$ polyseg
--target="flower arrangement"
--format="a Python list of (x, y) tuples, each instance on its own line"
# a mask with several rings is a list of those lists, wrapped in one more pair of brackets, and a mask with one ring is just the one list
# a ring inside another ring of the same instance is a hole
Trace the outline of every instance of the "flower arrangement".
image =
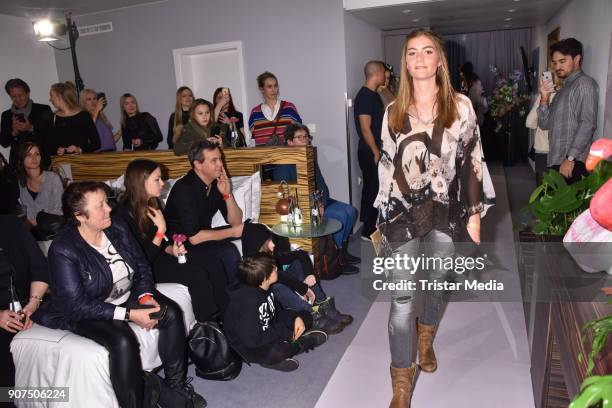
[(529, 100), (529, 96), (521, 90), (520, 83), (522, 79), (522, 71), (516, 70), (508, 78), (500, 77), (496, 67), (491, 67), (491, 71), (498, 76), (495, 88), (489, 100), (489, 111), (492, 117), (498, 122), (495, 131), (497, 132), (503, 127), (501, 119), (514, 109), (518, 108), (520, 117), (525, 115), (525, 105)]

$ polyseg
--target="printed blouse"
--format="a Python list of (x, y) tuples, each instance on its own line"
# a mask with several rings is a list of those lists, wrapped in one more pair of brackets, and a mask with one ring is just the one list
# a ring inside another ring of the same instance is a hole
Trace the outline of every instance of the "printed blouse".
[(393, 132), (388, 123), (389, 112), (395, 107), (393, 103), (387, 108), (383, 120), (381, 137), (382, 141), (381, 159), (378, 165), (379, 191), (374, 204), (379, 210), (377, 226), (387, 243), (400, 244), (425, 235), (433, 228), (446, 233), (456, 240), (460, 240), (469, 216), (479, 213), (484, 216), (488, 208), (494, 204), (495, 196), (490, 176), (483, 157), (479, 129), (476, 122), (476, 116), (470, 100), (463, 95), (457, 93), (458, 117), (450, 128), (444, 128), (435, 121), (427, 124), (406, 115), (402, 129), (399, 133)]

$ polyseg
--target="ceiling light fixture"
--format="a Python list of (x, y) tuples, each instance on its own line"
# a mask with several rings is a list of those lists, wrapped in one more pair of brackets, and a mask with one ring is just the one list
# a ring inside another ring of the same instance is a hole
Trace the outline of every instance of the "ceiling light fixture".
[(413, 11), (409, 9), (405, 9), (401, 11), (403, 12), (401, 13), (408, 14), (412, 12)]
[(504, 28), (509, 28), (513, 26), (510, 24), (506, 24), (505, 23)]
[(58, 40), (66, 34), (66, 25), (60, 22), (54, 21), (48, 19), (44, 19), (33, 23), (33, 27), (36, 35), (40, 41), (45, 42), (50, 42)]
[(513, 20), (512, 19), (511, 17), (510, 17), (506, 18), (503, 20), (508, 22)]
[(508, 11), (509, 13), (513, 13), (517, 11), (517, 9), (509, 9)]
[(416, 18), (412, 19), (412, 22), (416, 22), (415, 23), (420, 21), (420, 19), (419, 18)]

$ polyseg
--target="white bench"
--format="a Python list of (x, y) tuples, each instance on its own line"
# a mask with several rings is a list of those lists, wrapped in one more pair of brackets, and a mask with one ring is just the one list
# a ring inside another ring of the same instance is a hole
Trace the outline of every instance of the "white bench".
[[(30, 329), (16, 335), (11, 344), (11, 350), (16, 368), (15, 387), (69, 387), (69, 403), (24, 402), (16, 404), (19, 407), (94, 407), (119, 408), (110, 380), (108, 353), (104, 348), (91, 340), (77, 335), (69, 331), (51, 329), (35, 324)], [(149, 371), (161, 365), (157, 347), (158, 330), (145, 331), (131, 322), (130, 324), (140, 343), (140, 351), (143, 369)], [(159, 291), (176, 302), (184, 313), (185, 329), (187, 334), (196, 322), (191, 303), (191, 299), (187, 287), (179, 284), (162, 283), (156, 286)]]

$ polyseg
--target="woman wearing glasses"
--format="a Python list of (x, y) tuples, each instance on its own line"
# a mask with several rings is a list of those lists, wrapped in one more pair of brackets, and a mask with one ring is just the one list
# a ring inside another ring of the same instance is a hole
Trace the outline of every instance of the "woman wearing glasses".
[[(454, 256), (454, 242), (467, 239), (480, 244), (480, 221), (494, 196), (487, 168), (483, 160), (480, 137), (473, 106), (468, 98), (453, 91), (442, 39), (436, 32), (420, 29), (408, 34), (403, 48), (400, 84), (397, 98), (385, 111), (382, 128), (382, 151), (378, 169), (380, 184), (378, 195), (374, 204), (379, 210), (377, 225), (384, 255), (393, 258), (398, 256), (418, 257), (424, 252), (435, 259)], [(418, 367), (425, 372), (435, 372), (437, 363), (433, 348), (433, 338), (446, 301), (445, 291), (422, 291), (396, 290), (391, 293), (391, 305), (389, 321), (389, 340), (391, 355), (391, 374), (393, 390), (392, 408), (406, 408), (410, 403), (414, 381)], [(445, 268), (413, 271), (397, 267), (387, 270), (389, 282), (417, 282), (421, 279), (444, 281), (450, 272)]]

